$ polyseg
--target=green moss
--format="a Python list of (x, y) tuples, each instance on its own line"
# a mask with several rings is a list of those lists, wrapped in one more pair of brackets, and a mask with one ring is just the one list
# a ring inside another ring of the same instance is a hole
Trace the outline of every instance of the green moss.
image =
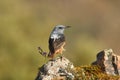
[(105, 74), (100, 68), (99, 66), (93, 66), (89, 65), (87, 66), (83, 66), (75, 67), (74, 71), (75, 79), (76, 80), (118, 80), (120, 77), (118, 76), (114, 76)]

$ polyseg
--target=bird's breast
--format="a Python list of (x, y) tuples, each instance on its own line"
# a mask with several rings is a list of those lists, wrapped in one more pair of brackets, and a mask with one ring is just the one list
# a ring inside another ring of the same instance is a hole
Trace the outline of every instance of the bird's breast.
[(53, 39), (57, 39), (61, 37), (57, 34), (52, 34), (51, 37)]

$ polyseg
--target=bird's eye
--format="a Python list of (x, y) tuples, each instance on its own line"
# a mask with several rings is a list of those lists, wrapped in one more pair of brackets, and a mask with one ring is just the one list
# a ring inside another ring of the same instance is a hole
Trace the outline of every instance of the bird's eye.
[(59, 27), (59, 29), (62, 29), (62, 27)]

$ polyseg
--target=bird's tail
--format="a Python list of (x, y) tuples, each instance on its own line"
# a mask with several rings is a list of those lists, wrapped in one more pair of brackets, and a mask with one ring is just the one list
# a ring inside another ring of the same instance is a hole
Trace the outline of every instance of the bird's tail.
[(49, 51), (48, 58), (53, 58), (55, 56), (50, 52)]

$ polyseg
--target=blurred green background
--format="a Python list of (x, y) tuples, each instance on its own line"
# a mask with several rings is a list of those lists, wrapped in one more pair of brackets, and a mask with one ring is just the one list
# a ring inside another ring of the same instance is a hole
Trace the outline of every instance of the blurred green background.
[(120, 38), (120, 1), (118, 0), (65, 0), (0, 0), (0, 80), (34, 80), (37, 74), (38, 70), (38, 68), (46, 62), (44, 57), (40, 56), (38, 52), (37, 47), (40, 46), (46, 51), (48, 52), (48, 38), (51, 31), (55, 25), (59, 24), (68, 25), (72, 26), (71, 29), (65, 30), (65, 34), (67, 38), (66, 52), (64, 52), (64, 56), (66, 56), (69, 60), (73, 62), (75, 66), (89, 64), (95, 60), (96, 56), (97, 53), (102, 50), (107, 48), (111, 48), (113, 49), (115, 53), (119, 54), (120, 42), (119, 44)]

